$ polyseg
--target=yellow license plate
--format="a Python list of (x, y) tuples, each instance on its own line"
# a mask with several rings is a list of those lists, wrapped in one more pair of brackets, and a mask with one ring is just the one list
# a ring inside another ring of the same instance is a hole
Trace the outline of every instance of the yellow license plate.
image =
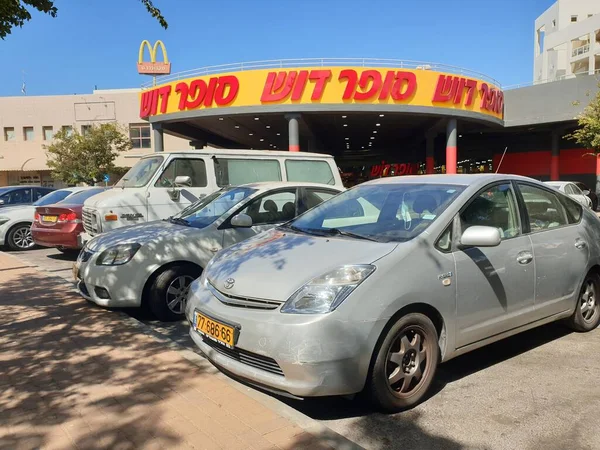
[(54, 215), (50, 215), (48, 216), (42, 216), (42, 221), (45, 222), (52, 223), (56, 223), (58, 218), (59, 217)]
[(230, 348), (234, 348), (235, 338), (235, 329), (231, 326), (226, 325), (220, 322), (214, 320), (198, 312), (195, 312), (195, 324), (196, 330), (207, 337), (212, 339)]

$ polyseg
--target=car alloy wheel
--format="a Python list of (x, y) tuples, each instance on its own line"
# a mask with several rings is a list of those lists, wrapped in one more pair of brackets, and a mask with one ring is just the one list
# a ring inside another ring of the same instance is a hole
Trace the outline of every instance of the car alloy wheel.
[(598, 302), (596, 288), (594, 280), (590, 279), (586, 279), (580, 298), (579, 306), (581, 311), (582, 319), (587, 323), (592, 323), (594, 322), (599, 311), (600, 305)]
[(194, 281), (194, 278), (188, 275), (182, 275), (173, 279), (169, 285), (166, 292), (166, 302), (168, 309), (177, 315), (184, 314), (188, 295), (191, 283)]
[(427, 365), (427, 349), (424, 340), (426, 339), (422, 331), (417, 327), (412, 326), (407, 328), (400, 334), (396, 338), (390, 347), (387, 358), (386, 373), (390, 389), (397, 395), (402, 396), (409, 396), (418, 388), (423, 378), (423, 373)]
[(12, 241), (15, 247), (22, 250), (26, 250), (31, 248), (35, 245), (32, 237), (31, 230), (29, 226), (21, 226), (15, 230), (12, 234)]

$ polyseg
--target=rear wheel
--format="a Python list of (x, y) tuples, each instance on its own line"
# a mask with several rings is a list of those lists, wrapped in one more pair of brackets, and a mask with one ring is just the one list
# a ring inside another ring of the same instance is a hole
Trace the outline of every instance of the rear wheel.
[(155, 278), (148, 292), (148, 306), (152, 313), (161, 321), (181, 320), (184, 316), (190, 284), (201, 275), (201, 269), (196, 266), (189, 264), (182, 264), (169, 267), (161, 271)]
[(412, 313), (400, 318), (389, 330), (379, 348), (366, 386), (367, 393), (376, 406), (388, 412), (398, 412), (412, 407), (419, 403), (427, 393), (435, 374), (439, 360), (438, 334), (432, 321), (423, 314)]
[(574, 313), (568, 320), (567, 325), (574, 330), (578, 332), (586, 332), (595, 329), (600, 323), (600, 293), (600, 276), (595, 273), (589, 273), (586, 277), (582, 286)]
[(27, 223), (23, 223), (15, 226), (10, 230), (7, 236), (7, 243), (10, 249), (15, 251), (24, 250), (29, 250), (35, 246), (32, 235), (31, 230), (31, 224)]

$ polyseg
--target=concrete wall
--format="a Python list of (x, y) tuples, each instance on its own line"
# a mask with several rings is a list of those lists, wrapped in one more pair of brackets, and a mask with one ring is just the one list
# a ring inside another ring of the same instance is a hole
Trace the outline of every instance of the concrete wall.
[[(505, 91), (505, 126), (509, 127), (522, 125), (569, 121), (573, 121), (589, 102), (598, 90), (599, 78), (594, 76), (586, 75), (580, 77), (535, 85), (527, 87)], [(574, 101), (580, 104), (574, 105)]]
[[(43, 127), (53, 127), (54, 133), (64, 126), (71, 126), (81, 132), (81, 126), (111, 122), (117, 122), (128, 128), (130, 124), (146, 123), (139, 116), (138, 89), (96, 91), (92, 94), (53, 96), (34, 96), (4, 97), (0, 98), (0, 171), (42, 171), (47, 170), (45, 151), (43, 147), (51, 142), (44, 140)], [(166, 151), (190, 149), (188, 141), (171, 136), (165, 135), (164, 142)], [(117, 165), (127, 167), (132, 165), (138, 160), (134, 158), (125, 158), (121, 156), (116, 161)], [(12, 141), (5, 141), (4, 131), (6, 127), (14, 128), (16, 139)], [(24, 127), (34, 127), (34, 137), (32, 141), (24, 139)], [(141, 155), (153, 152), (153, 147), (144, 149), (134, 149), (127, 153), (133, 155)], [(0, 185), (7, 183), (7, 175), (0, 179)]]

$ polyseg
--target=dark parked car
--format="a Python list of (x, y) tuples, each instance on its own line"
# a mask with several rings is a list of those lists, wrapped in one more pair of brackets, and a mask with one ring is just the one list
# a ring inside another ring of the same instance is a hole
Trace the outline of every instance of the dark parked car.
[(54, 189), (50, 188), (35, 186), (8, 186), (6, 187), (0, 187), (0, 208), (11, 206), (24, 205), (31, 204), (50, 192), (54, 191)]
[(580, 189), (582, 190), (583, 194), (587, 196), (592, 202), (592, 209), (597, 212), (598, 204), (598, 197), (594, 191), (594, 190), (590, 189), (587, 185), (581, 182), (575, 182), (574, 184)]

